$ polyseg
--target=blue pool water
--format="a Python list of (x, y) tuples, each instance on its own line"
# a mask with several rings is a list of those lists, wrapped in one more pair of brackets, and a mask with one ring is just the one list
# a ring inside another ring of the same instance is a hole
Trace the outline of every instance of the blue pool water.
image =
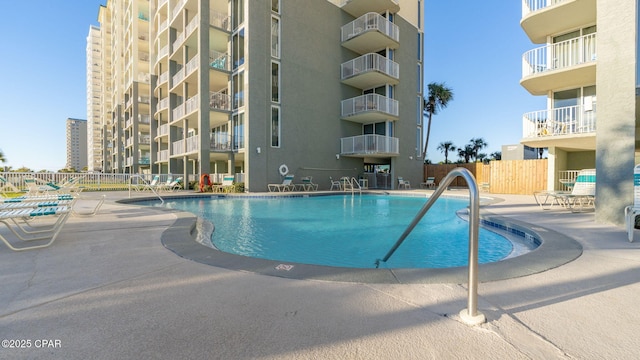
[[(211, 241), (215, 247), (222, 251), (253, 257), (280, 261), (332, 266), (360, 268), (374, 268), (376, 259), (383, 258), (427, 200), (423, 197), (407, 197), (383, 195), (333, 195), (327, 196), (268, 198), (248, 197), (192, 198), (170, 199), (165, 201), (165, 206), (190, 212), (206, 219), (214, 224), (215, 228)], [(440, 198), (387, 263), (382, 263), (381, 267), (394, 268), (438, 268), (464, 266), (468, 263), (468, 222), (458, 217), (455, 212), (468, 206), (468, 200)], [(479, 262), (484, 263), (498, 261), (509, 255), (513, 248), (512, 243), (501, 235), (480, 228), (479, 247)]]

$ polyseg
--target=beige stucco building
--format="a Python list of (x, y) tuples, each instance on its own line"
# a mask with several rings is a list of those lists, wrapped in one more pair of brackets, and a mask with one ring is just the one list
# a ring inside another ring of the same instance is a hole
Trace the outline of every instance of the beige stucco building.
[(616, 1), (596, 0), (524, 0), (521, 26), (533, 43), (542, 45), (525, 53), (522, 60), (523, 66), (521, 85), (533, 95), (547, 96), (547, 107), (523, 114), (523, 144), (531, 147), (548, 149), (549, 167), (549, 190), (562, 188), (560, 180), (572, 171), (594, 167), (597, 172), (596, 201), (596, 220), (620, 224), (624, 221), (623, 208), (633, 202), (633, 171), (638, 145), (636, 93), (637, 75), (637, 5), (635, 0)]
[(393, 188), (399, 175), (416, 185), (422, 181), (422, 162), (421, 158), (423, 78), (423, 0), (277, 1), (217, 0), (110, 0), (100, 11), (99, 18), (104, 47), (105, 100), (103, 106), (103, 139), (106, 144), (105, 171), (131, 173), (172, 173), (196, 181), (205, 173), (215, 180), (226, 174), (234, 174), (237, 182), (244, 182), (246, 191), (266, 191), (268, 183), (281, 183), (284, 170), (299, 177), (309, 176), (323, 188), (330, 188), (330, 179), (345, 176), (367, 179), (370, 187)]

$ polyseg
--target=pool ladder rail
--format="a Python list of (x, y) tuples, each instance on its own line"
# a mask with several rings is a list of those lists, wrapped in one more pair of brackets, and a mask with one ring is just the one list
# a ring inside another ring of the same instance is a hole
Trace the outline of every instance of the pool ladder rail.
[(150, 186), (150, 184), (143, 176), (139, 175), (132, 175), (129, 179), (129, 198), (131, 198), (131, 191), (133, 186), (132, 181), (133, 178), (138, 178), (142, 180), (142, 181), (145, 185), (145, 189), (148, 188), (158, 197), (161, 202), (161, 205), (164, 204), (164, 199), (161, 197), (153, 186)]
[(351, 191), (352, 195), (357, 191), (361, 194), (362, 190), (361, 186), (359, 182), (355, 177), (350, 177), (352, 178), (348, 178), (344, 179), (346, 180), (343, 184), (343, 190), (346, 191)]
[(400, 237), (388, 252), (383, 259), (377, 259), (375, 262), (377, 269), (381, 262), (386, 262), (393, 254), (438, 199), (451, 183), (455, 179), (459, 176), (464, 178), (468, 186), (470, 195), (469, 216), (469, 267), (468, 276), (469, 280), (468, 293), (468, 307), (459, 312), (461, 320), (468, 325), (477, 325), (485, 322), (486, 318), (483, 314), (477, 311), (478, 263), (478, 245), (479, 223), (479, 192), (477, 183), (472, 173), (468, 170), (464, 168), (455, 168), (441, 181), (438, 187), (430, 197), (426, 204), (422, 207)]

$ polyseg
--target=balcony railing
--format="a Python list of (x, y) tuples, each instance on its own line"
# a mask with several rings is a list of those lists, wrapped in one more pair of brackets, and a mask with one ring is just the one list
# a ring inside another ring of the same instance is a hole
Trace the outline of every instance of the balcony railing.
[(372, 134), (343, 138), (341, 140), (341, 154), (346, 155), (369, 154), (399, 154), (399, 139), (397, 138), (373, 134)]
[(348, 40), (364, 32), (371, 31), (379, 31), (399, 43), (399, 30), (398, 26), (389, 21), (378, 13), (367, 13), (348, 24), (344, 25), (341, 29), (341, 38), (343, 42)]
[(211, 68), (225, 71), (229, 71), (231, 70), (230, 66), (229, 55), (225, 53), (218, 52), (211, 49), (209, 56), (209, 65)]
[(178, 71), (172, 78), (172, 86), (175, 86), (181, 82), (185, 77), (185, 69), (184, 67)]
[(342, 117), (346, 117), (356, 115), (367, 112), (375, 111), (376, 112), (382, 112), (397, 117), (399, 113), (398, 109), (399, 107), (398, 101), (378, 94), (368, 94), (344, 100), (341, 103), (342, 110), (341, 111)]
[(372, 71), (378, 71), (396, 79), (399, 79), (399, 64), (377, 53), (369, 53), (371, 54), (366, 54), (342, 64), (341, 69), (342, 78), (343, 80), (360, 74)]
[(187, 115), (197, 110), (198, 110), (199, 103), (199, 99), (198, 95), (195, 95), (187, 100), (185, 104), (186, 105), (185, 110), (185, 115)]
[(170, 156), (169, 151), (170, 150), (162, 150), (158, 152), (157, 153), (157, 161), (168, 161)]
[(172, 155), (182, 155), (182, 154), (194, 152), (198, 150), (198, 136), (192, 136), (185, 139), (179, 140), (172, 144)]
[(230, 31), (230, 17), (226, 14), (218, 12), (212, 9), (210, 11), (210, 24), (215, 27), (220, 28), (227, 31)]
[(548, 45), (528, 51), (523, 56), (523, 78), (532, 75), (548, 71), (572, 67), (577, 65), (596, 61), (596, 33), (591, 34), (557, 43)]
[(226, 133), (210, 133), (210, 151), (220, 151), (224, 152), (233, 150), (232, 143), (232, 139), (230, 135)]
[(529, 13), (564, 2), (565, 0), (523, 0), (522, 13), (523, 18)]
[(185, 77), (189, 75), (199, 67), (199, 58), (196, 56), (195, 56), (190, 60), (189, 60), (185, 67), (186, 69)]
[(140, 114), (139, 113), (138, 118), (139, 123), (144, 124), (150, 124), (151, 116), (147, 114)]
[(552, 136), (581, 134), (592, 133), (596, 131), (596, 103), (594, 102), (588, 105), (580, 105), (536, 111), (527, 113), (523, 115), (523, 138), (534, 138)]
[(209, 101), (210, 109), (228, 111), (230, 111), (231, 100), (230, 96), (226, 93), (222, 92), (210, 92)]
[(159, 125), (158, 132), (158, 136), (164, 136), (169, 134), (170, 126), (169, 124), (164, 124), (160, 126)]
[(158, 110), (162, 110), (168, 108), (169, 106), (169, 104), (170, 98), (168, 97), (161, 99), (158, 104)]

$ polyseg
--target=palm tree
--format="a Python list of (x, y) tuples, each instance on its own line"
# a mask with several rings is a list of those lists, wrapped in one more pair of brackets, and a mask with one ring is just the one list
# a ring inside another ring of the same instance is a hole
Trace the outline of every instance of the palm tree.
[(463, 158), (465, 163), (469, 163), (471, 158), (474, 154), (472, 145), (468, 144), (463, 148), (458, 148), (458, 155), (462, 160)]
[(424, 115), (428, 116), (427, 134), (426, 135), (425, 142), (421, 158), (426, 159), (426, 155), (430, 134), (432, 115), (437, 114), (438, 111), (447, 107), (448, 103), (453, 100), (454, 96), (452, 89), (447, 87), (444, 83), (428, 83), (428, 97), (423, 99)]
[(0, 152), (0, 162), (4, 163), (5, 161), (6, 163), (6, 158), (5, 158), (3, 153), (1, 149)]
[(437, 149), (444, 152), (445, 158), (445, 164), (449, 163), (448, 162), (448, 157), (449, 151), (454, 151), (457, 149), (450, 140), (445, 142), (443, 142), (438, 145)]
[(470, 140), (470, 144), (473, 150), (473, 157), (476, 162), (478, 159), (478, 152), (488, 146), (488, 144), (484, 139), (480, 138), (473, 138)]

